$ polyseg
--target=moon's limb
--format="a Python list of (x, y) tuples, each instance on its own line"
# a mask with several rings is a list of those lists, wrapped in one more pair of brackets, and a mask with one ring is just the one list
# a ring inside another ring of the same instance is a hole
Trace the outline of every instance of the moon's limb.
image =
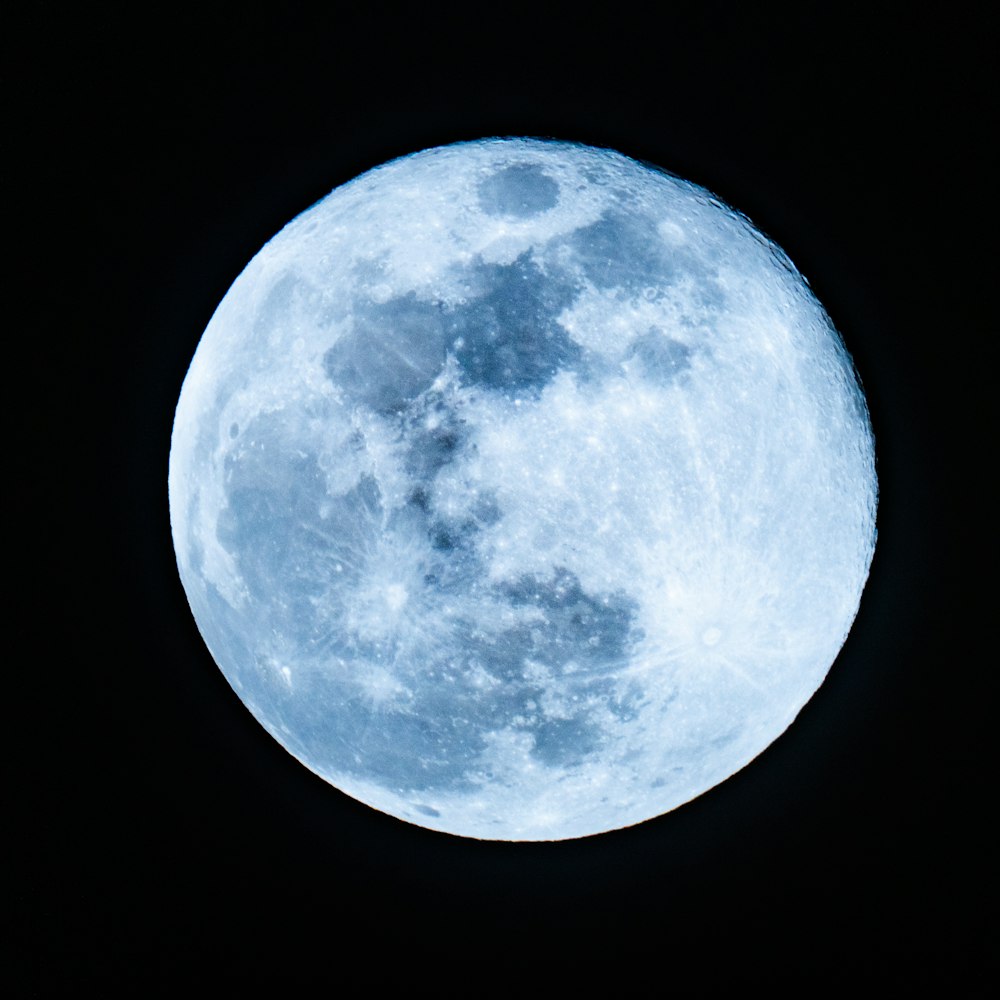
[(451, 146), (395, 161), (339, 189), (290, 224), (246, 268), (212, 318), (187, 376), (175, 420), (170, 472), (171, 519), (181, 575), (197, 622), (220, 667), (262, 724), (299, 759), (336, 786), (381, 810), (433, 829), (495, 839), (560, 839), (628, 825), (672, 809), (734, 773), (782, 732), (823, 680), (856, 614), (873, 551), (876, 492), (873, 442), (863, 395), (838, 334), (788, 259), (741, 217), (695, 186), (607, 151), (540, 141), (505, 140)]

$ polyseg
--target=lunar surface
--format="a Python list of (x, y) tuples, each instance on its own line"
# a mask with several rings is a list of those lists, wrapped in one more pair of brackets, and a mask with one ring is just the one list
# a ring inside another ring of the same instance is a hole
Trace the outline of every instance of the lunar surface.
[(873, 553), (877, 488), (872, 434), (863, 393), (839, 335), (789, 259), (745, 219), (697, 186), (608, 150), (538, 140), (489, 140), (428, 150), (384, 165), (343, 186), (290, 223), (249, 263), (214, 314), (190, 366), (176, 411), (169, 470), (171, 521), (180, 574), (196, 621), (219, 667), (255, 717), (297, 759), (338, 788), (378, 810), (431, 829), (490, 840), (551, 840), (584, 836), (641, 822), (675, 808), (742, 768), (785, 730), (824, 679), (854, 621)]

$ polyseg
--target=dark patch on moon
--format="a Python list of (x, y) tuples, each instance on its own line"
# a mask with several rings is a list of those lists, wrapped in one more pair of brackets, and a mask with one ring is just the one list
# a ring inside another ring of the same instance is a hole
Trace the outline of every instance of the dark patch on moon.
[(657, 329), (652, 328), (646, 333), (641, 335), (634, 341), (629, 357), (638, 361), (646, 377), (652, 382), (663, 385), (675, 382), (681, 374), (690, 369), (692, 349), (679, 341), (669, 337)]
[(318, 466), (316, 456), (286, 446), (287, 435), (278, 415), (263, 415), (254, 419), (244, 434), (239, 447), (232, 449), (225, 462), (227, 506), (220, 512), (216, 526), (217, 539), (236, 560), (251, 597), (266, 609), (316, 593), (321, 586), (314, 571), (316, 563), (316, 543), (306, 525), (320, 521), (319, 508), (327, 496), (325, 478)]
[[(351, 673), (364, 665), (348, 662), (342, 671), (323, 671), (314, 678), (310, 697), (299, 697), (289, 706), (313, 764), (366, 778), (377, 772), (384, 787), (416, 792), (434, 789), (456, 791), (472, 787), (491, 734), (502, 731), (519, 731), (532, 737), (532, 755), (546, 766), (573, 766), (601, 745), (605, 734), (593, 711), (598, 702), (622, 719), (634, 718), (635, 704), (615, 693), (620, 686), (614, 675), (634, 638), (634, 605), (622, 595), (590, 595), (583, 591), (574, 575), (561, 570), (551, 581), (528, 577), (497, 591), (514, 606), (536, 606), (546, 617), (529, 625), (487, 632), (474, 621), (459, 623), (448, 649), (423, 665), (406, 706), (370, 706), (352, 682)], [(559, 697), (579, 700), (579, 708), (551, 718), (544, 710), (545, 684), (530, 676), (532, 663), (542, 663), (558, 680)], [(499, 689), (476, 684), (473, 680), (477, 666), (505, 682)]]
[(639, 292), (646, 288), (660, 289), (673, 283), (675, 278), (673, 265), (663, 252), (663, 243), (654, 222), (646, 217), (609, 209), (598, 221), (569, 233), (567, 240), (573, 253), (572, 261), (581, 267), (586, 278), (598, 289), (605, 290), (624, 288), (631, 292)]
[[(466, 443), (468, 435), (465, 424), (452, 407), (447, 406), (438, 399), (430, 398), (424, 405), (413, 407), (414, 412), (408, 414), (403, 427), (407, 449), (404, 461), (405, 470), (419, 483), (428, 484), (442, 468), (454, 461)], [(438, 393), (429, 393), (432, 398)]]
[(597, 748), (601, 742), (599, 729), (582, 714), (568, 719), (557, 719), (543, 720), (531, 730), (534, 740), (532, 755), (537, 759), (550, 766), (566, 765), (581, 761), (584, 756)]
[(469, 734), (454, 715), (455, 699), (436, 694), (431, 683), (408, 711), (374, 708), (347, 678), (339, 678), (333, 670), (315, 680), (308, 696), (298, 698), (288, 706), (296, 714), (295, 729), (308, 749), (307, 758), (312, 766), (355, 775), (369, 782), (377, 774), (379, 785), (402, 793), (435, 790), (462, 791), (472, 786), (467, 776), (485, 744), (477, 733)]
[(464, 382), (511, 394), (536, 391), (549, 382), (561, 368), (578, 363), (583, 353), (556, 319), (574, 301), (577, 291), (565, 275), (554, 277), (544, 273), (527, 252), (509, 265), (479, 263), (464, 270), (470, 299), (455, 307), (419, 300), (413, 291), (382, 303), (356, 302), (352, 329), (324, 353), (323, 364), (326, 375), (350, 403), (360, 403), (383, 415), (401, 413), (434, 382), (444, 366), (448, 349), (454, 352)]
[(272, 627), (308, 648), (325, 626), (323, 612), (317, 608), (316, 599), (323, 596), (334, 578), (342, 585), (357, 579), (357, 553), (363, 551), (379, 529), (380, 495), (374, 480), (368, 475), (343, 496), (330, 498), (316, 456), (287, 445), (288, 434), (277, 414), (255, 417), (244, 433), (239, 444), (226, 459), (227, 504), (218, 517), (215, 531), (219, 542), (235, 558), (263, 635)]
[(250, 329), (250, 345), (266, 345), (275, 330), (296, 313), (296, 297), (299, 292), (300, 278), (290, 273), (285, 273), (277, 277), (267, 292), (264, 300), (256, 311)]
[(479, 204), (483, 212), (491, 216), (509, 216), (526, 219), (553, 208), (559, 200), (559, 184), (545, 173), (538, 164), (515, 164), (497, 171), (482, 180), (478, 187)]
[(353, 401), (362, 403), (379, 413), (398, 412), (430, 385), (443, 368), (446, 357), (446, 335), (443, 309), (439, 304), (420, 301), (412, 291), (383, 303), (356, 302), (353, 328), (326, 352), (323, 363), (328, 379)]
[(549, 382), (562, 367), (576, 364), (581, 356), (581, 348), (571, 340), (557, 318), (576, 296), (576, 289), (564, 279), (556, 279), (543, 273), (527, 252), (510, 265), (480, 264), (471, 277), (481, 291), (477, 298), (456, 309), (448, 321), (456, 358), (461, 366), (463, 380), (506, 393), (537, 390)]
[(586, 668), (591, 672), (617, 666), (627, 654), (633, 638), (633, 623), (637, 608), (633, 600), (623, 594), (590, 595), (581, 588), (578, 578), (567, 570), (559, 568), (551, 580), (541, 580), (533, 576), (526, 576), (514, 583), (503, 584), (498, 588), (505, 599), (515, 607), (534, 607), (540, 612), (542, 627), (532, 630), (531, 657), (562, 672)]
[[(576, 764), (603, 740), (602, 728), (592, 714), (595, 701), (618, 718), (626, 721), (636, 715), (639, 692), (623, 693), (616, 675), (638, 637), (634, 619), (637, 608), (632, 600), (621, 594), (592, 595), (585, 592), (574, 574), (560, 569), (550, 581), (531, 576), (496, 587), (499, 596), (514, 607), (534, 607), (540, 612), (538, 618), (488, 635), (470, 628), (462, 644), (472, 651), (471, 658), (503, 683), (504, 696), (494, 696), (487, 709), (495, 728), (511, 728), (530, 734), (533, 740), (532, 755), (548, 766)], [(551, 718), (541, 707), (545, 697), (545, 683), (538, 674), (538, 668), (552, 676), (566, 705), (580, 704), (565, 717)]]

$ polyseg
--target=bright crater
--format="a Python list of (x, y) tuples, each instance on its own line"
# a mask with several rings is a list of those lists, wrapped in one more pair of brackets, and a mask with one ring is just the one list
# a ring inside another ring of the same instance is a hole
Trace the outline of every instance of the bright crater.
[(426, 827), (479, 838), (525, 840), (579, 837), (640, 822), (686, 802), (741, 768), (783, 732), (824, 679), (854, 620), (874, 549), (876, 493), (873, 442), (864, 397), (837, 332), (787, 257), (739, 215), (698, 187), (609, 151), (536, 140), (491, 140), (429, 150), (379, 167), (337, 190), (289, 224), (247, 265), (211, 319), (184, 382), (173, 430), (169, 482), (172, 527), (180, 574), (196, 621), (218, 665), (256, 718), (293, 755), (336, 787), (382, 811)]

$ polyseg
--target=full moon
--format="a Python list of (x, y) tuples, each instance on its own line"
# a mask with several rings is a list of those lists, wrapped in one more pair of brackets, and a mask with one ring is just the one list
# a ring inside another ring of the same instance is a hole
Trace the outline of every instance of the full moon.
[(262, 726), (305, 766), (350, 796), (410, 823), (457, 835), (494, 840), (560, 840), (629, 826), (675, 809), (740, 770), (784, 731), (824, 680), (856, 616), (874, 550), (877, 491), (873, 438), (864, 395), (841, 337), (788, 257), (744, 217), (702, 188), (613, 151), (552, 140), (492, 139), (426, 150), (383, 165), (344, 185), (289, 223), (245, 268), (212, 316), (183, 383), (173, 429), (169, 473), (170, 515), (180, 576), (198, 626), (221, 671)]

